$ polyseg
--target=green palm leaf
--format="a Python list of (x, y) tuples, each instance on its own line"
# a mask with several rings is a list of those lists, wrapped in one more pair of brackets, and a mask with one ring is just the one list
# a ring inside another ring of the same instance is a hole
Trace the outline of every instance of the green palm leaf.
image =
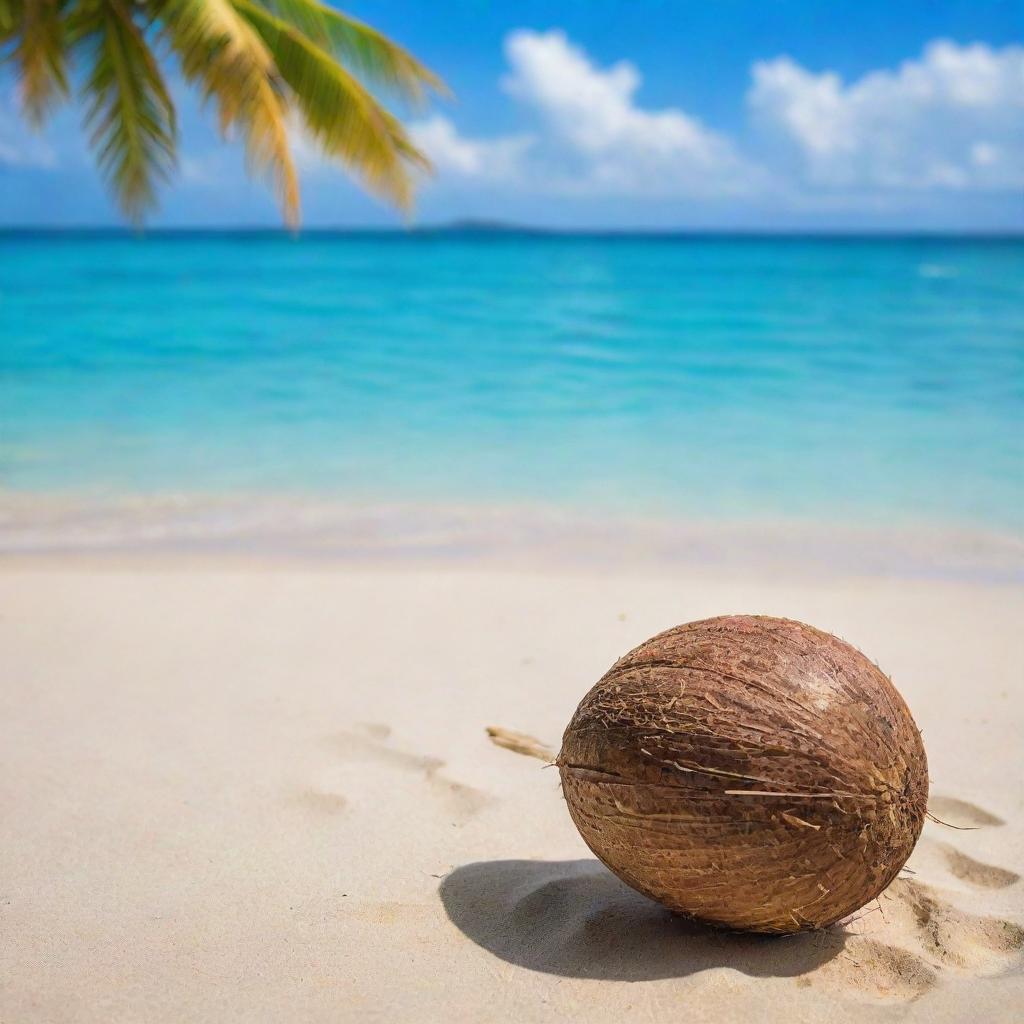
[(65, 62), (66, 50), (64, 0), (6, 0), (0, 7), (0, 39), (5, 39), (13, 33), (16, 26), (20, 36), (12, 56), (19, 66), (24, 108), (31, 122), (37, 125), (41, 123), (54, 103), (67, 95), (68, 89)]
[(23, 0), (0, 0), (0, 44), (6, 43), (14, 34), (19, 27), (23, 16)]
[(88, 70), (83, 92), (86, 125), (101, 169), (112, 183), (123, 210), (130, 219), (138, 221), (153, 201), (156, 180), (167, 178), (175, 164), (176, 126), (174, 108), (155, 58), (133, 17), (127, 0), (95, 0), (78, 8), (68, 27), (74, 44), (84, 57)]
[(243, 135), (250, 168), (267, 173), (275, 183), (286, 219), (291, 224), (297, 223), (299, 207), (298, 179), (288, 142), (287, 123), (287, 103), (271, 53), (260, 36), (229, 0), (168, 0), (162, 5), (161, 16), (166, 37), (181, 61), (183, 71), (189, 80), (198, 83), (205, 97), (217, 104), (222, 133), (236, 128)]
[(367, 88), (376, 86), (412, 103), (421, 100), (428, 90), (444, 91), (443, 83), (409, 53), (370, 27), (343, 14), (321, 0), (0, 0), (0, 64), (13, 63), (18, 67), (26, 115), (37, 123), (68, 90), (68, 57), (82, 61), (85, 75), (81, 89), (91, 141), (101, 168), (127, 214), (136, 221), (155, 203), (155, 184), (173, 170), (177, 137), (174, 109), (151, 44), (162, 43), (178, 58), (184, 77), (216, 106), (222, 133), (242, 136), (250, 169), (266, 173), (274, 183), (287, 222), (298, 223), (300, 187), (289, 143), (289, 128), (305, 131), (327, 156), (338, 159), (376, 193), (406, 209), (412, 203), (413, 170), (430, 168), (400, 123)]
[(318, 0), (256, 0), (259, 4), (295, 26), (315, 44), (331, 53), (370, 83), (384, 88), (407, 100), (421, 102), (427, 89), (443, 94), (448, 91), (439, 78), (408, 52), (371, 27)]
[(339, 158), (362, 178), (369, 189), (393, 201), (402, 208), (408, 208), (413, 193), (409, 166), (429, 167), (428, 162), (412, 144), (398, 120), (383, 108), (357, 80), (300, 31), (251, 0), (231, 0), (237, 10), (249, 20), (265, 42), (283, 79), (291, 89), (306, 126), (325, 154)]

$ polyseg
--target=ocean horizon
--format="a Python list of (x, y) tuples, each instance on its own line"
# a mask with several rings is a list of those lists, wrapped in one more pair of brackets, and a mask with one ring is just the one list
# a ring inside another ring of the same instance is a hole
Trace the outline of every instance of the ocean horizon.
[(827, 525), (853, 532), (995, 536), (1017, 543), (1024, 527), (1024, 239), (1007, 236), (572, 232), (459, 225), (410, 231), (158, 231), (138, 237), (120, 231), (0, 231), (3, 402), (0, 411), (0, 476), (7, 548), (26, 538), (25, 507), (62, 509), (82, 529), (82, 509), (110, 535), (126, 508), (219, 508), (217, 531), (231, 533), (226, 508), (372, 508), (445, 509), (539, 509), (542, 521), (704, 524), (726, 530)]
[(219, 225), (213, 223), (150, 225), (140, 228), (117, 224), (0, 224), (0, 239), (118, 239), (141, 242), (179, 237), (264, 236), (300, 242), (305, 238), (380, 236), (387, 239), (416, 241), (426, 236), (529, 236), (559, 238), (690, 241), (767, 241), (794, 242), (808, 241), (841, 242), (942, 241), (946, 242), (987, 241), (1015, 244), (1024, 241), (1024, 228), (995, 229), (984, 227), (968, 229), (945, 227), (869, 227), (861, 230), (832, 226), (797, 228), (763, 227), (675, 227), (619, 226), (595, 224), (569, 227), (486, 219), (462, 218), (410, 224), (314, 224), (291, 228), (283, 225), (262, 223)]

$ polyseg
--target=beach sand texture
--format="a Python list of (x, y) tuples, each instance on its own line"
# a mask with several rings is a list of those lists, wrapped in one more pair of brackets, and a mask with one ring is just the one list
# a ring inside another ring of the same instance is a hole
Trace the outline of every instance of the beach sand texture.
[[(1014, 586), (876, 579), (712, 580), (706, 575), (362, 567), (112, 558), (8, 560), (0, 572), (0, 785), (4, 836), (0, 851), (0, 1020), (5, 1022), (320, 1021), (884, 1021), (1016, 1021), (1024, 1002), (1024, 792), (1021, 764), (1024, 589)], [(842, 927), (782, 939), (715, 932), (684, 922), (627, 888), (593, 859), (568, 818), (555, 769), (544, 767), (579, 699), (616, 658), (653, 633), (683, 621), (729, 612), (774, 613), (808, 621), (856, 644), (893, 676), (922, 729), (930, 763), (933, 813), (961, 830), (929, 822), (906, 870), (881, 898)]]

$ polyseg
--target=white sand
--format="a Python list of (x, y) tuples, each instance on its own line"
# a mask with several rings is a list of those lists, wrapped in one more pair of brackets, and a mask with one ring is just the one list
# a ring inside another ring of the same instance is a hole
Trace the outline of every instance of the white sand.
[[(10, 560), (0, 572), (0, 788), (4, 837), (0, 851), (0, 1021), (7, 1022), (557, 1021), (1019, 1020), (1024, 998), (1022, 966), (1024, 795), (1020, 753), (1024, 711), (1024, 590), (1008, 586), (872, 581), (783, 584), (577, 574), (248, 566), (229, 562), (88, 562)], [(841, 930), (786, 939), (747, 938), (693, 929), (627, 889), (592, 860), (562, 806), (555, 770), (490, 742), (485, 726), (515, 728), (555, 745), (579, 698), (619, 654), (661, 628), (709, 614), (768, 612), (803, 619), (848, 638), (890, 671), (921, 725), (930, 758), (934, 813), (976, 831), (928, 826), (910, 867), (871, 913)]]

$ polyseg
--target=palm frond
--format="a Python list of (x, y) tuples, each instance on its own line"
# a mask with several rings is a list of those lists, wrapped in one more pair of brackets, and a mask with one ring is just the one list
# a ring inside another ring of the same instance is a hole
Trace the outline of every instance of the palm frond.
[(334, 55), (368, 83), (381, 87), (404, 99), (417, 103), (423, 101), (428, 90), (447, 95), (447, 89), (441, 79), (403, 48), (373, 28), (318, 0), (251, 0), (297, 28), (315, 44)]
[(199, 84), (206, 98), (217, 104), (222, 132), (236, 129), (243, 135), (250, 167), (268, 172), (275, 183), (286, 219), (291, 224), (297, 223), (299, 211), (298, 179), (288, 143), (287, 128), (287, 103), (271, 53), (259, 34), (228, 0), (165, 0), (158, 6), (165, 37), (180, 59), (183, 72), (188, 79)]
[(14, 34), (20, 23), (23, 13), (23, 0), (0, 0), (0, 44), (6, 43)]
[(65, 57), (65, 0), (6, 0), (0, 13), (0, 38), (18, 38), (12, 56), (19, 65), (23, 106), (30, 121), (36, 125), (40, 124), (55, 103), (66, 96), (68, 91)]
[(109, 180), (125, 214), (136, 223), (154, 202), (156, 181), (167, 178), (175, 165), (176, 127), (174, 107), (155, 58), (126, 0), (98, 0), (79, 6), (69, 24), (69, 36), (77, 51), (85, 58), (87, 73), (82, 89), (86, 126), (101, 169)]
[(185, 77), (216, 107), (222, 133), (242, 136), (250, 169), (266, 172), (274, 183), (287, 222), (298, 223), (299, 183), (289, 141), (289, 126), (298, 123), (325, 155), (339, 160), (371, 190), (404, 208), (411, 206), (414, 168), (430, 170), (428, 160), (415, 146), (400, 121), (384, 107), (375, 94), (383, 90), (411, 103), (423, 99), (428, 91), (444, 92), (444, 84), (411, 54), (374, 29), (336, 10), (328, 0), (0, 0), (0, 64), (16, 65), (26, 115), (37, 123), (69, 89), (70, 67), (75, 63), (90, 139), (100, 165), (126, 214), (137, 221), (154, 203), (156, 184), (174, 168), (177, 137), (174, 109), (152, 46), (163, 42), (178, 58)]
[(399, 121), (378, 103), (359, 81), (305, 35), (252, 0), (232, 0), (237, 10), (248, 19), (266, 43), (282, 77), (291, 89), (306, 126), (325, 154), (338, 158), (360, 177), (369, 189), (407, 209), (412, 201), (411, 166), (429, 169), (427, 158), (415, 148)]

